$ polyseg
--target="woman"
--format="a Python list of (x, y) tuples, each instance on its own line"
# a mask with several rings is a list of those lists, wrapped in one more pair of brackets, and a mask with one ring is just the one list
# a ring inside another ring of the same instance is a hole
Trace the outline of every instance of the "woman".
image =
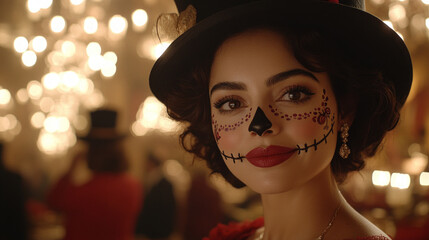
[[(374, 155), (386, 132), (394, 128), (399, 120), (399, 111), (409, 92), (412, 76), (409, 53), (400, 37), (376, 18), (362, 10), (364, 1), (336, 1), (307, 0), (303, 1), (249, 1), (190, 3), (176, 2), (181, 13), (176, 22), (178, 33), (184, 32), (180, 25), (192, 25), (192, 15), (196, 13), (196, 24), (175, 40), (153, 67), (150, 78), (151, 90), (167, 106), (170, 116), (177, 120), (188, 124), (180, 139), (185, 149), (204, 159), (213, 172), (222, 174), (234, 187), (247, 186), (261, 194), (264, 217), (253, 222), (218, 226), (210, 232), (208, 239), (391, 239), (387, 235), (355, 211), (344, 199), (338, 189), (338, 184), (346, 178), (348, 172), (360, 170), (364, 167), (364, 158)], [(167, 27), (163, 18), (159, 29)]]

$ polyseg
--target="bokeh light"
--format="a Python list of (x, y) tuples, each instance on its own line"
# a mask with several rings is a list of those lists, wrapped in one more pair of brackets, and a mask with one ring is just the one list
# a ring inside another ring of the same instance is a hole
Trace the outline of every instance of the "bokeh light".
[(27, 90), (28, 89), (22, 88), (18, 90), (16, 94), (16, 98), (19, 103), (25, 103), (27, 102), (29, 98)]
[(43, 112), (37, 111), (39, 112), (35, 112), (31, 117), (30, 121), (31, 125), (35, 128), (42, 128), (46, 117), (45, 118), (45, 114)]
[(101, 67), (101, 72), (103, 76), (109, 78), (115, 75), (116, 71), (116, 65), (109, 61), (103, 61), (103, 63)]
[(161, 131), (166, 133), (170, 132), (174, 132), (178, 129), (178, 124), (169, 118), (167, 116), (166, 109), (164, 105), (154, 97), (151, 96), (146, 98), (144, 102), (140, 106), (138, 111), (136, 115), (136, 121), (132, 124), (131, 129), (132, 133), (137, 136), (142, 136), (149, 132), (149, 130), (153, 129)]
[(174, 159), (169, 159), (168, 161), (167, 159), (163, 167), (165, 172), (168, 176), (179, 176), (183, 173), (184, 169), (181, 163), (178, 161)]
[(73, 122), (73, 126), (74, 126), (76, 130), (81, 131), (87, 128), (88, 124), (88, 121), (86, 117), (82, 115), (78, 115), (74, 120)]
[(429, 172), (422, 172), (420, 175), (419, 179), (420, 183), (420, 185), (425, 186), (429, 186)]
[(47, 59), (48, 63), (52, 65), (53, 66), (60, 66), (64, 65), (64, 64), (66, 60), (66, 56), (61, 52), (57, 51), (53, 51), (48, 54)]
[(392, 173), (391, 178), (391, 187), (402, 189), (406, 189), (410, 186), (411, 178), (410, 180), (410, 175), (401, 173)]
[(133, 25), (137, 27), (137, 28), (141, 28), (147, 24), (148, 20), (148, 15), (146, 11), (142, 9), (136, 9), (132, 14), (132, 19)]
[(76, 45), (71, 41), (64, 41), (61, 46), (61, 52), (67, 57), (71, 57), (75, 55), (76, 51)]
[(28, 48), (29, 44), (27, 39), (25, 37), (21, 36), (15, 38), (14, 43), (14, 48), (16, 52), (21, 53), (25, 52)]
[(53, 0), (40, 0), (40, 8), (43, 9), (47, 9), (51, 7), (53, 2)]
[(21, 57), (22, 63), (27, 67), (31, 67), (35, 65), (37, 61), (37, 56), (35, 52), (30, 50), (28, 50), (23, 53)]
[(389, 19), (394, 22), (397, 22), (402, 20), (406, 18), (406, 12), (405, 8), (402, 4), (398, 3), (394, 3), (396, 4), (392, 4), (389, 9)]
[(52, 111), (54, 109), (55, 101), (50, 97), (43, 97), (40, 101), (40, 108), (42, 111), (47, 113)]
[(142, 122), (140, 121), (136, 121), (132, 124), (131, 128), (131, 132), (136, 136), (143, 136), (147, 134), (150, 129), (143, 126)]
[(79, 76), (76, 72), (72, 71), (65, 71), (67, 72), (62, 72), (60, 75), (61, 87), (63, 87), (63, 90), (69, 91), (77, 86), (79, 82)]
[(171, 44), (167, 43), (158, 43), (160, 44), (156, 44), (151, 50), (151, 55), (152, 59), (156, 60), (157, 59), (162, 55), (169, 46)]
[(98, 22), (96, 18), (94, 17), (86, 17), (84, 21), (84, 31), (88, 34), (93, 34), (97, 32), (98, 26)]
[(80, 5), (86, 1), (84, 0), (70, 0), (70, 3), (73, 5)]
[(96, 42), (91, 42), (87, 45), (86, 52), (89, 57), (94, 56), (101, 55), (101, 50), (102, 52), (100, 44)]
[(10, 103), (11, 99), (11, 95), (9, 91), (10, 90), (4, 89), (0, 89), (0, 105), (6, 105)]
[(93, 55), (88, 58), (88, 65), (91, 70), (96, 71), (100, 70), (102, 67), (102, 66), (104, 59), (101, 55)]
[(109, 28), (112, 33), (118, 34), (122, 33), (126, 31), (128, 25), (127, 20), (123, 17), (119, 15), (114, 15), (109, 21)]
[(79, 81), (78, 85), (75, 87), (75, 91), (80, 94), (88, 94), (92, 93), (94, 89), (94, 85), (92, 81), (90, 79), (84, 78), (80, 78)]
[(114, 63), (112, 64), (116, 64), (118, 59), (117, 55), (113, 52), (111, 51), (109, 51), (105, 53), (104, 54), (103, 56), (105, 60)]
[(4, 132), (8, 130), (9, 130), (9, 119), (8, 119), (5, 117), (0, 116), (0, 132)]
[(38, 53), (45, 51), (47, 47), (47, 41), (45, 37), (41, 36), (36, 36), (31, 40), (31, 44), (30, 44), (32, 48), (35, 52), (40, 52)]
[(374, 2), (376, 4), (380, 5), (384, 3), (386, 1), (384, 0), (372, 0), (372, 2)]
[(52, 32), (56, 33), (60, 33), (61, 32), (65, 29), (66, 25), (66, 23), (65, 19), (61, 16), (55, 16), (51, 19), (50, 23), (50, 27)]
[(52, 133), (60, 132), (64, 132), (68, 131), (70, 127), (70, 123), (68, 119), (66, 117), (62, 116), (59, 117), (55, 116), (49, 116), (44, 120), (43, 125), (44, 128), (47, 132)]
[(372, 179), (373, 185), (378, 186), (388, 186), (390, 182), (390, 173), (389, 171), (385, 171), (375, 170), (372, 174)]
[(28, 0), (27, 3), (27, 7), (28, 11), (32, 13), (36, 13), (41, 10), (42, 6), (42, 1), (36, 0)]
[(33, 80), (34, 81), (30, 81), (27, 85), (27, 90), (28, 94), (31, 99), (40, 99), (43, 93), (43, 89), (41, 83), (37, 81)]
[(94, 91), (86, 97), (84, 102), (82, 104), (88, 109), (94, 109), (99, 107), (103, 105), (105, 101), (105, 99), (103, 95), (100, 90), (96, 89), (94, 89)]
[(7, 130), (11, 130), (17, 127), (19, 122), (18, 121), (16, 117), (14, 117), (16, 116), (12, 114), (8, 114), (4, 117), (8, 120), (9, 129)]
[(71, 131), (69, 131), (62, 133), (53, 133), (42, 130), (39, 135), (39, 137), (37, 141), (37, 145), (40, 151), (41, 151), (46, 154), (51, 155), (62, 154), (66, 153), (69, 147), (73, 146), (76, 142), (76, 138), (75, 134)]
[(45, 74), (42, 78), (42, 83), (45, 89), (50, 90), (56, 89), (59, 86), (60, 82), (60, 78), (59, 74), (58, 74), (54, 72), (52, 72)]

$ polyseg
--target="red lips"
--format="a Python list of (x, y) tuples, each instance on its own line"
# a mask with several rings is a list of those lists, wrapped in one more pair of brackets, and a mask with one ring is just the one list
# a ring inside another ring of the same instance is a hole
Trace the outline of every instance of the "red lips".
[(294, 154), (295, 150), (295, 149), (279, 146), (270, 146), (266, 148), (259, 147), (254, 149), (249, 152), (246, 156), (249, 162), (255, 166), (263, 168), (271, 167), (279, 164), (287, 160)]

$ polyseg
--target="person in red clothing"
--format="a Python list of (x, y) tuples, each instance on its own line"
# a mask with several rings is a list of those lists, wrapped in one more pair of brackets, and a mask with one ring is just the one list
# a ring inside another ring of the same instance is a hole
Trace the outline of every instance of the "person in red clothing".
[(399, 112), (409, 93), (412, 81), (412, 66), (409, 53), (401, 37), (379, 19), (364, 11), (364, 0), (175, 0), (180, 15), (165, 14), (159, 17), (156, 27), (159, 38), (177, 37), (153, 66), (149, 80), (151, 91), (165, 105), (171, 118), (186, 124), (181, 139), (183, 147), (205, 161), (213, 172), (220, 174), (236, 188), (247, 186), (262, 196), (263, 218), (250, 222), (215, 227), (208, 235), (207, 240), (220, 239), (224, 240), (257, 239), (271, 240), (286, 239), (306, 240), (311, 239), (391, 239), (386, 234), (352, 208), (339, 191), (338, 184), (342, 183), (349, 172), (362, 169), (365, 163), (364, 159), (375, 154), (386, 133), (395, 127), (399, 119)]
[[(117, 113), (112, 110), (102, 109), (91, 112), (92, 127), (88, 135), (82, 138), (87, 142), (88, 148), (87, 152), (81, 152), (76, 154), (68, 171), (53, 187), (48, 194), (47, 201), (50, 206), (64, 215), (66, 233), (65, 240), (134, 240), (134, 229), (136, 220), (142, 201), (142, 187), (139, 181), (127, 174), (126, 170), (128, 165), (124, 151), (120, 140), (124, 137), (115, 131)], [(86, 161), (92, 175), (86, 182), (77, 184), (73, 182), (72, 175), (80, 161)]]

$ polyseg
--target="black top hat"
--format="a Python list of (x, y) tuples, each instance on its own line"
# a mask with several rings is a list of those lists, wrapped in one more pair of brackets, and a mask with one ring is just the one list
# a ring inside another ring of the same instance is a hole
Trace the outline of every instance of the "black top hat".
[(395, 86), (397, 100), (401, 105), (405, 102), (410, 90), (412, 79), (412, 65), (409, 53), (401, 37), (378, 18), (364, 11), (364, 0), (232, 0), (175, 0), (179, 12), (184, 12), (187, 7), (191, 5), (196, 9), (196, 24), (176, 39), (156, 62), (152, 69), (149, 80), (151, 90), (161, 102), (166, 103), (169, 95), (177, 86), (178, 82), (190, 72), (202, 55), (214, 41), (222, 41), (219, 36), (226, 33), (232, 29), (238, 29), (249, 26), (249, 24), (257, 25), (262, 21), (281, 21), (293, 24), (304, 23), (323, 27), (336, 34), (338, 38), (347, 40), (351, 46), (359, 47), (358, 53), (375, 63)]
[(118, 140), (123, 138), (126, 134), (119, 134), (116, 129), (117, 117), (117, 112), (113, 110), (107, 109), (100, 109), (90, 112), (91, 127), (87, 135), (78, 139), (87, 141), (108, 140)]

